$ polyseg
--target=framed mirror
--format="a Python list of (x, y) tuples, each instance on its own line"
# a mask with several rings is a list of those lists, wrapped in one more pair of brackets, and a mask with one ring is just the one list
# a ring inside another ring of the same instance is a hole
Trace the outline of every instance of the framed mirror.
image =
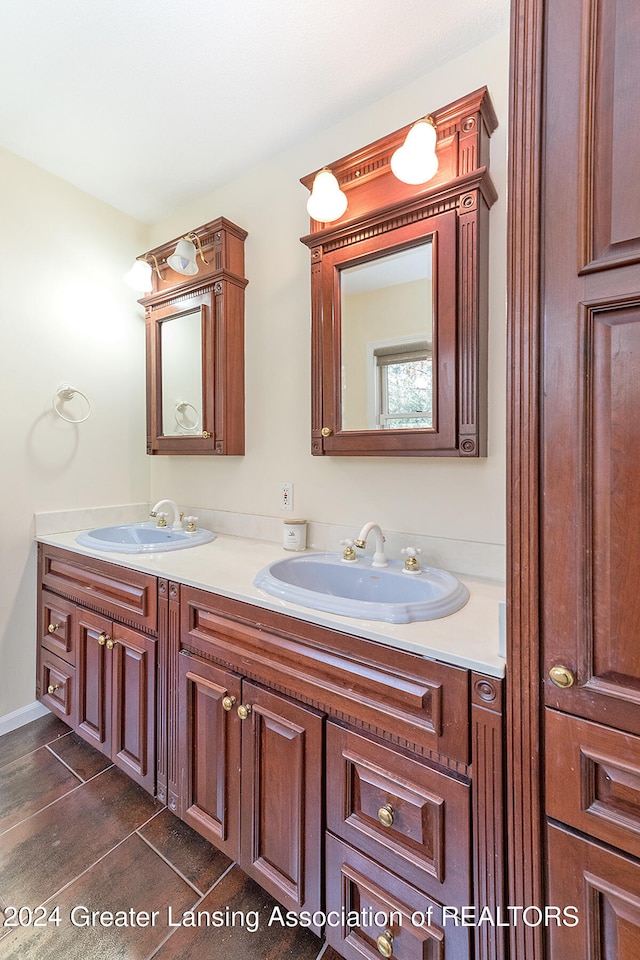
[(197, 273), (186, 276), (176, 273), (167, 262), (174, 252), (179, 238), (144, 255), (158, 262), (153, 292), (142, 300), (146, 311), (147, 366), (147, 453), (152, 454), (204, 455), (244, 455), (244, 291), (247, 282), (244, 276), (244, 230), (222, 218), (190, 232), (198, 241)]
[[(301, 240), (311, 249), (312, 323), (312, 452), (317, 455), (420, 456), (482, 456), (486, 454), (486, 345), (488, 262), (488, 211), (497, 197), (488, 172), (488, 140), (497, 122), (485, 87), (433, 114), (437, 135), (438, 173), (426, 184), (409, 185), (397, 180), (391, 170), (390, 157), (403, 142), (410, 127), (405, 127), (330, 166), (348, 200), (347, 211), (331, 225), (311, 220), (312, 232)], [(301, 181), (311, 190), (314, 173)]]
[(202, 350), (204, 337), (205, 309), (200, 308), (171, 316), (160, 324), (161, 389), (161, 436), (192, 436), (202, 432), (203, 410)]

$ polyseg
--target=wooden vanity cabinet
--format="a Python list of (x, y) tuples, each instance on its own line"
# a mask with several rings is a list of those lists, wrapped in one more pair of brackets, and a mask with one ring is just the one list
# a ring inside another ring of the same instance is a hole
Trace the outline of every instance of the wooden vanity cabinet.
[(157, 645), (157, 580), (151, 576), (51, 547), (39, 545), (40, 595), (38, 625), (38, 673), (37, 694), (45, 705), (152, 794), (156, 792), (156, 685), (158, 664)]
[(322, 798), (323, 714), (272, 692), (183, 650), (179, 655), (180, 816), (213, 843), (290, 910), (315, 912), (321, 908)]
[[(369, 929), (327, 924), (323, 934), (342, 957), (360, 960), (386, 955), (413, 960), (496, 960), (505, 956), (505, 929), (496, 929), (497, 909), (505, 903), (502, 777), (502, 683), (495, 679), (189, 587), (181, 587), (179, 644), (179, 723), (178, 778), (168, 789), (179, 795), (178, 814), (233, 859), (290, 910), (371, 911), (375, 914), (402, 912), (401, 929)], [(459, 923), (462, 910), (489, 913), (483, 925)], [(425, 926), (415, 922), (421, 911), (431, 918)], [(251, 708), (245, 719), (238, 717), (238, 708)]]
[[(312, 926), (346, 960), (373, 960), (381, 955), (410, 960), (505, 960), (507, 944), (499, 910), (505, 904), (502, 681), (239, 601), (55, 547), (39, 545), (38, 696), (50, 709), (243, 869), (288, 910), (318, 915)], [(616, 815), (628, 807), (627, 786), (596, 778)], [(366, 921), (355, 927), (345, 919), (351, 911), (366, 911)], [(322, 916), (331, 912), (333, 920), (321, 928)]]

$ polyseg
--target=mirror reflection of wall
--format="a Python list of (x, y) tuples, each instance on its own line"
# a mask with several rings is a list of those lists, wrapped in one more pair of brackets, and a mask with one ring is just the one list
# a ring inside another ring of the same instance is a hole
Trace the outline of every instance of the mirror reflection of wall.
[(432, 377), (433, 335), (432, 245), (430, 241), (340, 270), (342, 390), (342, 430), (429, 428), (433, 425), (433, 384)]
[(161, 323), (162, 391), (162, 436), (174, 436), (197, 434), (202, 431), (202, 348), (201, 310), (199, 309), (166, 320)]

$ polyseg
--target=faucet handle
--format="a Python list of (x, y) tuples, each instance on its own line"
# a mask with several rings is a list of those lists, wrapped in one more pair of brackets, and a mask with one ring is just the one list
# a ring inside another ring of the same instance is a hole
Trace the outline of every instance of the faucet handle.
[(196, 531), (196, 522), (200, 519), (196, 516), (185, 516), (180, 519), (184, 519), (186, 532), (190, 532), (191, 533)]
[(357, 557), (354, 549), (355, 542), (351, 539), (346, 538), (339, 541), (344, 548), (342, 559), (345, 562), (357, 562)]
[(401, 554), (407, 557), (404, 564), (403, 572), (411, 574), (420, 574), (421, 572), (417, 556), (421, 554), (422, 550), (419, 548), (410, 546), (401, 549)]
[(157, 519), (157, 527), (167, 527), (167, 522), (168, 512), (157, 512), (155, 515)]

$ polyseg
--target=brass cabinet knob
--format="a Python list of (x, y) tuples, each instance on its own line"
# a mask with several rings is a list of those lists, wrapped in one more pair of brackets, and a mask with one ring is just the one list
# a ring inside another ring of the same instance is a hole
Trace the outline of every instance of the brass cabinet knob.
[(59, 689), (59, 685), (49, 685), (47, 689), (48, 693), (50, 695), (54, 693)]
[(321, 430), (321, 434), (323, 437), (327, 437), (331, 436), (332, 432), (333, 432), (331, 428), (327, 427), (323, 427)]
[(207, 431), (203, 431), (202, 434), (202, 438), (207, 439), (208, 439), (211, 437), (211, 433)]
[(379, 808), (377, 815), (379, 822), (386, 827), (392, 827), (394, 820), (394, 808), (388, 803)]
[(225, 696), (222, 700), (222, 705), (223, 709), (227, 712), (231, 710), (236, 701), (236, 698), (232, 696)]
[(241, 720), (247, 719), (251, 711), (251, 706), (247, 704), (248, 705), (241, 705), (237, 709), (237, 713)]
[(390, 930), (386, 930), (384, 934), (379, 935), (376, 942), (378, 951), (383, 957), (388, 958), (392, 957), (393, 951), (393, 936)]
[(61, 624), (56, 624), (50, 623), (47, 628), (49, 633), (52, 634), (56, 632), (59, 628)]
[(99, 634), (98, 640), (98, 644), (102, 646), (103, 646), (108, 642), (106, 641), (110, 639), (106, 633), (103, 632)]
[(557, 687), (565, 689), (573, 686), (576, 680), (575, 674), (568, 668), (562, 665), (558, 665), (552, 667), (549, 671), (549, 678)]
[(115, 642), (112, 638), (108, 637), (106, 641), (106, 645), (107, 649), (111, 650), (115, 647)]

